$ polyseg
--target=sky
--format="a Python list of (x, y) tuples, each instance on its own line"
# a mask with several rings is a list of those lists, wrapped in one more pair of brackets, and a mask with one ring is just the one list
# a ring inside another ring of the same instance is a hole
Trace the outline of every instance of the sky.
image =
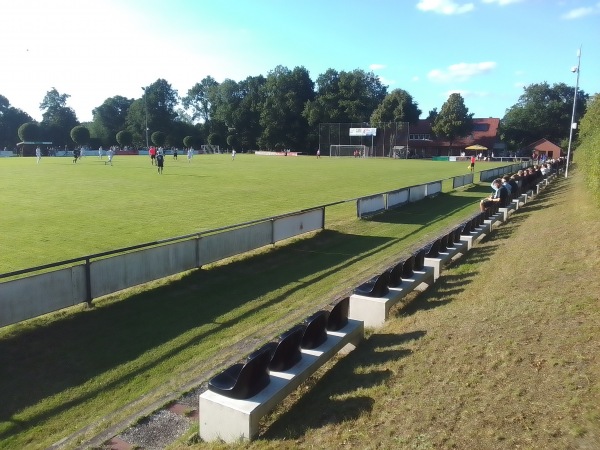
[(208, 75), (220, 82), (228, 78), (239, 82), (249, 76), (266, 75), (277, 66), (306, 67), (313, 82), (328, 69), (373, 71), (390, 90), (405, 89), (419, 105), (424, 119), (432, 108), (440, 109), (451, 93), (460, 93), (473, 117), (503, 117), (507, 109), (516, 104), (525, 86), (543, 82), (576, 85), (577, 52), (581, 49), (579, 88), (590, 95), (600, 92), (600, 0), (370, 0), (168, 0), (0, 0), (0, 93), (13, 105), (41, 121), (40, 103), (51, 88), (70, 96), (67, 102), (81, 122), (92, 121), (92, 110), (114, 95), (141, 99), (144, 87), (164, 78), (181, 96)]

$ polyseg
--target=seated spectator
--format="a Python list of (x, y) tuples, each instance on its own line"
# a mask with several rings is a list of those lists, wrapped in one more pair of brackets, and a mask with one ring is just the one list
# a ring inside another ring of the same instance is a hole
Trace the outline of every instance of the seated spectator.
[(503, 185), (501, 179), (497, 178), (492, 183), (493, 188), (495, 189), (495, 193), (491, 195), (487, 198), (481, 200), (480, 205), (480, 210), (483, 212), (488, 208), (496, 204), (499, 207), (506, 207), (508, 203), (509, 199), (509, 194), (507, 190)]
[(517, 174), (513, 174), (509, 179), (509, 183), (512, 187), (513, 197), (515, 199), (519, 197), (521, 193), (520, 185), (521, 185), (519, 176)]
[(501, 178), (501, 182), (503, 186), (507, 189), (509, 196), (510, 200), (513, 196), (512, 189), (512, 187), (508, 182), (509, 178), (507, 176), (504, 176)]

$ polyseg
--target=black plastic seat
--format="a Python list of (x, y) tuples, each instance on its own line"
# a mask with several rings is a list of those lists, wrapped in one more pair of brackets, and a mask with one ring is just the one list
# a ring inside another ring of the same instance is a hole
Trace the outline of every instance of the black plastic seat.
[(336, 304), (330, 312), (328, 317), (327, 326), (327, 330), (332, 331), (337, 331), (343, 328), (348, 324), (349, 302), (349, 297), (345, 297)]
[(414, 270), (421, 271), (424, 269), (425, 257), (427, 253), (427, 249), (423, 248), (416, 253), (415, 254)]
[(460, 243), (461, 241), (461, 232), (462, 230), (460, 226), (454, 230), (454, 242), (456, 243)]
[(448, 236), (447, 234), (445, 235), (440, 237), (439, 240), (439, 252), (446, 252), (448, 247)]
[(244, 363), (235, 364), (226, 369), (222, 372), (211, 379), (208, 384), (208, 389), (212, 391), (227, 397), (237, 399), (247, 399), (256, 395), (270, 383), (270, 379), (268, 369), (271, 358), (272, 344), (267, 344), (254, 352), (247, 357)]
[(269, 370), (274, 371), (285, 371), (291, 368), (301, 360), (302, 356), (300, 349), (302, 340), (305, 330), (305, 325), (297, 325), (280, 335), (276, 343), (274, 343), (274, 347), (269, 365)]
[(325, 342), (327, 339), (326, 327), (327, 327), (329, 313), (327, 311), (321, 310), (304, 320), (304, 323), (306, 327), (301, 343), (301, 348), (306, 349), (312, 349), (316, 348)]
[(414, 273), (414, 269), (415, 257), (416, 256), (412, 255), (410, 257), (403, 262), (402, 277), (405, 278), (411, 278)]
[(402, 273), (403, 269), (404, 261), (401, 261), (389, 269), (389, 274), (388, 287), (397, 287), (401, 285), (402, 281)]
[(467, 221), (461, 225), (461, 235), (464, 235), (469, 236), (472, 231), (472, 225), (471, 221)]
[(479, 226), (484, 225), (485, 217), (485, 212), (484, 214), (483, 212), (478, 215), (478, 224)]
[(454, 248), (455, 231), (453, 230), (446, 235), (446, 250), (450, 247)]
[(384, 272), (357, 287), (354, 292), (357, 294), (370, 297), (382, 297), (389, 292), (388, 286), (389, 278), (389, 271), (384, 271)]
[(437, 239), (436, 240), (427, 245), (426, 249), (427, 253), (426, 252), (426, 257), (434, 258), (438, 256), (439, 256), (440, 245), (440, 241), (441, 240)]

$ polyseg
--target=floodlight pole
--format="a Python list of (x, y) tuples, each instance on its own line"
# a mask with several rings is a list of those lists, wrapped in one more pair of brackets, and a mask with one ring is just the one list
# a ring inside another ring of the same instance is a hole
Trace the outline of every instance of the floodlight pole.
[(148, 130), (149, 132), (148, 125), (148, 113), (147, 104), (146, 93), (146, 89), (147, 88), (143, 87), (142, 88), (144, 92), (144, 96), (145, 116), (145, 129), (146, 145), (146, 149), (149, 149), (149, 145)]
[(581, 48), (577, 51), (578, 60), (578, 64), (576, 68), (573, 69), (577, 72), (576, 83), (573, 102), (573, 106), (570, 127), (569, 139), (568, 146), (567, 159), (565, 169), (565, 178), (569, 177), (568, 176), (568, 172), (571, 154), (571, 150), (572, 142), (573, 131), (576, 126), (575, 117), (577, 97), (578, 88), (580, 71)]

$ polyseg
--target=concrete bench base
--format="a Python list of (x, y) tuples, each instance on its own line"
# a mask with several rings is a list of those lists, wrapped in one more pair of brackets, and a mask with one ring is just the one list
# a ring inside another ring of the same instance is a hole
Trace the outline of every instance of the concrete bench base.
[(489, 228), (490, 233), (494, 228), (498, 227), (502, 221), (503, 215), (499, 213), (497, 213), (489, 218), (489, 219), (484, 220), (484, 224), (486, 224)]
[(438, 257), (426, 257), (424, 261), (425, 266), (432, 267), (434, 270), (434, 281), (438, 279), (441, 273), (442, 268), (454, 260), (465, 254), (468, 249), (467, 247), (467, 243), (462, 242), (460, 243), (454, 243), (452, 247), (448, 247), (446, 252), (440, 252)]
[(403, 278), (400, 286), (395, 288), (389, 288), (388, 294), (383, 297), (371, 297), (354, 294), (350, 296), (349, 317), (355, 320), (363, 321), (365, 326), (374, 328), (381, 327), (388, 318), (390, 309), (409, 293), (416, 290), (424, 290), (434, 282), (434, 269), (431, 267), (424, 267), (423, 271), (415, 271), (412, 278)]
[(515, 212), (516, 207), (514, 203), (511, 203), (508, 207), (500, 208), (498, 210), (499, 214), (501, 214), (502, 219), (502, 222), (506, 222), (511, 214)]
[(342, 329), (336, 332), (328, 331), (328, 338), (322, 345), (315, 349), (309, 350), (302, 349), (302, 360), (288, 371), (284, 372), (270, 372), (270, 384), (264, 389), (252, 398), (244, 400), (233, 399), (207, 390), (199, 396), (200, 436), (204, 441), (222, 440), (229, 443), (253, 439), (259, 432), (259, 421), (296, 388), (324, 364), (340, 351), (346, 351), (357, 345), (364, 338), (364, 327), (362, 322), (350, 319), (348, 324)]
[(484, 225), (479, 227), (468, 235), (461, 235), (460, 240), (466, 244), (466, 250), (469, 251), (473, 247), (476, 242), (480, 240), (488, 234), (489, 234), (489, 229), (488, 225)]

